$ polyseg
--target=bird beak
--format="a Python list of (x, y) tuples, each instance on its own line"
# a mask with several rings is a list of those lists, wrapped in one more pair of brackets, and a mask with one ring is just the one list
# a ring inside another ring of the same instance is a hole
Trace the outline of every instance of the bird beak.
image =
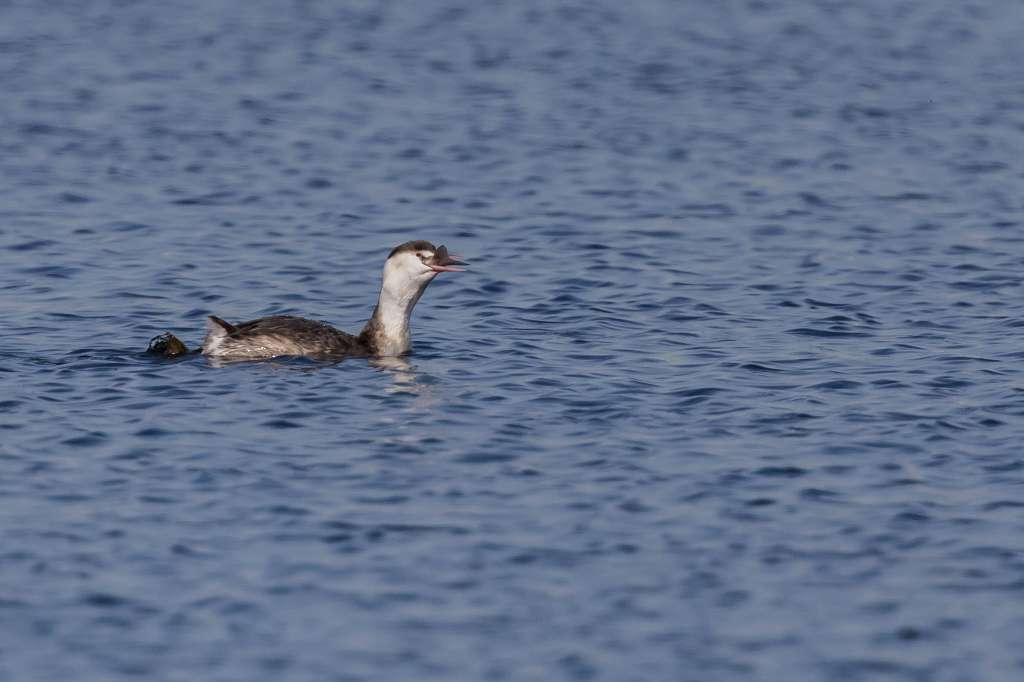
[(435, 250), (434, 261), (430, 266), (435, 272), (461, 272), (465, 269), (453, 266), (464, 264), (460, 257), (449, 254), (445, 246), (441, 245)]

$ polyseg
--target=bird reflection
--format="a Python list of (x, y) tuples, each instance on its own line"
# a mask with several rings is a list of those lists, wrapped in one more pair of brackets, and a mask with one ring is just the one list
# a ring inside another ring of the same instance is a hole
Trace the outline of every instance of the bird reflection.
[(412, 365), (401, 357), (376, 357), (368, 360), (369, 364), (382, 372), (390, 374), (394, 384), (385, 390), (390, 393), (409, 393), (418, 396), (414, 404), (417, 407), (425, 407), (436, 404), (437, 400), (433, 393), (429, 384), (422, 381), (419, 374)]
[[(432, 405), (437, 402), (429, 383), (423, 381), (420, 375), (411, 364), (401, 357), (385, 357), (373, 357), (367, 360), (368, 364), (383, 373), (389, 374), (392, 380), (392, 385), (386, 388), (386, 392), (394, 394), (406, 393), (417, 395), (414, 407), (424, 407)], [(275, 369), (308, 373), (319, 371), (325, 367), (338, 365), (344, 361), (344, 357), (331, 358), (327, 357), (316, 359), (286, 357), (263, 361), (259, 364)], [(205, 358), (211, 366), (219, 368), (238, 363), (234, 360), (213, 357)]]
[(394, 384), (388, 392), (405, 392), (418, 393), (423, 386), (419, 381), (413, 366), (401, 357), (376, 357), (368, 360), (370, 365), (391, 375)]

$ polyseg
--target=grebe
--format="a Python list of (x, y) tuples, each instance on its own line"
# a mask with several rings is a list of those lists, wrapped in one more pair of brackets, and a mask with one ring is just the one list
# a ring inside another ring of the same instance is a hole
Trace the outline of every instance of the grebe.
[[(400, 245), (391, 251), (384, 265), (382, 285), (377, 304), (369, 320), (358, 335), (347, 334), (323, 322), (292, 316), (270, 316), (234, 325), (212, 315), (208, 316), (208, 331), (201, 349), (202, 355), (229, 361), (265, 359), (282, 356), (329, 357), (346, 356), (398, 356), (407, 353), (411, 347), (410, 320), (412, 310), (431, 281), (441, 272), (460, 272), (458, 257), (449, 255), (445, 246), (434, 247), (429, 241), (415, 240)], [(172, 357), (187, 352), (185, 346), (172, 334), (164, 334), (151, 341), (150, 351)]]

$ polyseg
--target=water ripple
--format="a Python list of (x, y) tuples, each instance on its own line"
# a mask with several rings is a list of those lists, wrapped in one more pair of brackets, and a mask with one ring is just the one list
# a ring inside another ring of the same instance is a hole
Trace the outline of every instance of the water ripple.
[[(941, 13), (925, 3), (646, 3), (406, 5), (271, 4), (179, 3), (4, 4), (0, 9), (0, 72), (7, 126), (0, 128), (0, 286), (5, 303), (0, 410), (0, 642), (0, 678), (96, 680), (152, 678), (411, 680), (1012, 680), (1020, 678), (1015, 601), (1021, 590), (1022, 389), (1019, 384), (1022, 247), (1018, 201), (1021, 44), (1014, 33), (1017, 6), (1007, 0)], [(470, 273), (438, 278), (415, 311), (413, 356), (396, 362), (284, 360), (218, 367), (197, 356), (162, 361), (143, 354), (147, 339), (171, 329), (195, 348), (210, 312), (240, 319), (274, 313), (304, 314), (356, 331), (373, 308), (383, 253), (412, 236), (445, 243), (473, 263)]]

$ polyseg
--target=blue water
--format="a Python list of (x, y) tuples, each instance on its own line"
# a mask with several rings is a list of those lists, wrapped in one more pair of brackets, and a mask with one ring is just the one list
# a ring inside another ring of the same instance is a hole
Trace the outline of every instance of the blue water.
[[(1015, 681), (1024, 679), (1024, 345), (1024, 70), (1024, 13), (1018, 0), (803, 2), (294, 2), (0, 2), (0, 680), (428, 681)], [(356, 331), (372, 310), (386, 252), (413, 237), (445, 244), (472, 263), (469, 273), (440, 276), (414, 314), (414, 353), (403, 362), (282, 360), (217, 368), (197, 356), (173, 362), (142, 355), (149, 338), (168, 329), (197, 345), (208, 312), (236, 321), (272, 313), (304, 314)]]

